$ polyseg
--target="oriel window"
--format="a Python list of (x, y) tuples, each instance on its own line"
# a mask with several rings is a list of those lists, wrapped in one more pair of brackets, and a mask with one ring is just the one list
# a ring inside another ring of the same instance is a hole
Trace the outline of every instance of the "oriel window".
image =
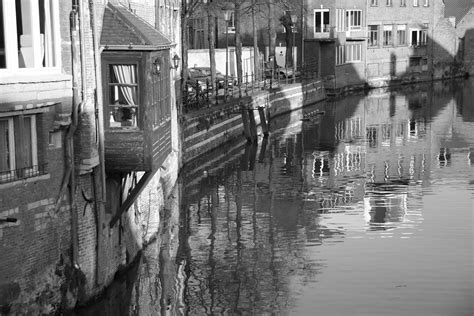
[(108, 68), (109, 76), (108, 90), (109, 96), (109, 128), (138, 128), (139, 100), (137, 64), (110, 64)]

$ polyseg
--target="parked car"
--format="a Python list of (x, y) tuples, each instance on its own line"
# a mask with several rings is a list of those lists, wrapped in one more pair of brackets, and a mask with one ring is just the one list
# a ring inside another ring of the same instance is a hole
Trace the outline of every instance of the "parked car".
[[(273, 78), (277, 78), (278, 75), (281, 78), (293, 78), (293, 77), (294, 73), (297, 78), (300, 74), (297, 70), (295, 74), (293, 68), (289, 67), (290, 68), (284, 68), (279, 66), (275, 66), (273, 70)], [(265, 63), (265, 70), (264, 70), (266, 79), (267, 78), (271, 78), (272, 76), (272, 68), (270, 64), (271, 63)]]
[[(224, 88), (225, 84), (225, 75), (220, 72), (216, 70), (216, 76), (215, 80), (216, 80), (217, 89), (221, 89)], [(211, 82), (211, 71), (210, 67), (192, 67), (194, 68), (190, 68), (198, 71), (207, 76), (208, 82)], [(227, 84), (228, 87), (231, 87), (235, 85), (235, 80), (233, 80), (229, 75), (229, 78)]]
[(212, 85), (208, 82), (208, 78), (206, 74), (205, 74), (200, 70), (196, 68), (189, 68), (188, 71), (187, 81), (186, 81), (188, 85), (188, 91), (189, 93), (190, 89), (196, 90), (198, 86), (201, 92), (207, 91), (208, 89), (212, 89)]

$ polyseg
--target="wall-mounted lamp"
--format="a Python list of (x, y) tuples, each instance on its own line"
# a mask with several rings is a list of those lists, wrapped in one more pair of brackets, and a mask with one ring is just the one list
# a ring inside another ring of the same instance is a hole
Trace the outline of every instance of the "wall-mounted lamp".
[(159, 58), (158, 58), (153, 62), (152, 69), (152, 73), (155, 75), (159, 75), (161, 70), (161, 63)]
[(176, 54), (175, 54), (172, 59), (173, 61), (173, 66), (175, 70), (177, 70), (180, 64), (180, 57)]

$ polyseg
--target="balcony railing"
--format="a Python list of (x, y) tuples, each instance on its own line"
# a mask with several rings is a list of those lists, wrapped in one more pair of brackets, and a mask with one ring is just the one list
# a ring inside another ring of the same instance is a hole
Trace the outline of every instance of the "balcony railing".
[(47, 163), (43, 163), (45, 164), (38, 165), (17, 169), (4, 171), (0, 171), (0, 184), (11, 182), (24, 179), (35, 177), (47, 174)]

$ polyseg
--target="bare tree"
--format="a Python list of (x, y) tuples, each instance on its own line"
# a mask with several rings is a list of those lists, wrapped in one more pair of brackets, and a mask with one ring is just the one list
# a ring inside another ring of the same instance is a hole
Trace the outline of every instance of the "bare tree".
[(242, 45), (240, 29), (241, 13), (241, 0), (234, 0), (234, 11), (235, 33), (235, 51), (236, 55), (237, 73), (237, 77), (239, 88), (239, 92), (240, 90), (240, 86), (242, 82)]

